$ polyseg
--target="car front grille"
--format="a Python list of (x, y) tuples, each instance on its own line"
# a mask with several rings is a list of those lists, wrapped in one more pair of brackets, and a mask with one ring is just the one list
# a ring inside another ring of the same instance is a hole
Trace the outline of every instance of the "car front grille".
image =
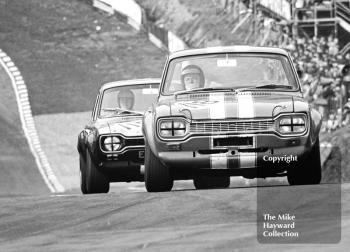
[(125, 145), (128, 146), (139, 146), (144, 145), (144, 139), (142, 138), (128, 138), (123, 141), (125, 141)]
[[(104, 153), (111, 154), (115, 154), (124, 153), (130, 150), (140, 150), (144, 149), (145, 142), (143, 137), (125, 137), (119, 134), (112, 134), (110, 135), (104, 135), (100, 136), (99, 140), (99, 144), (100, 150)], [(111, 151), (106, 150), (103, 145), (103, 142), (106, 137), (110, 137), (111, 136), (116, 136), (120, 138), (121, 140), (121, 148), (117, 150)]]
[(274, 120), (260, 120), (248, 121), (244, 121), (235, 121), (217, 122), (213, 121), (199, 122), (192, 122), (190, 125), (190, 133), (211, 133), (209, 134), (216, 133), (218, 134), (223, 133), (242, 133), (265, 132), (269, 132), (274, 130)]

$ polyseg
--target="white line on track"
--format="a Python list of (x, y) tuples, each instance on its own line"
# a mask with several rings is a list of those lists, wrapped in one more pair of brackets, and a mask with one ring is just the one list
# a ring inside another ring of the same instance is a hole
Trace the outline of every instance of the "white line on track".
[(34, 157), (39, 171), (45, 183), (51, 192), (54, 193), (64, 192), (65, 190), (58, 180), (53, 171), (41, 147), (38, 136), (35, 126), (30, 105), (26, 86), (22, 76), (19, 70), (9, 56), (4, 52), (0, 48), (0, 63), (10, 78), (12, 86), (14, 90), (18, 107), (22, 128), (30, 149)]
[(83, 195), (81, 194), (54, 194), (49, 197), (75, 197)]
[(146, 189), (143, 187), (130, 186), (126, 188), (129, 190), (140, 192), (146, 192)]

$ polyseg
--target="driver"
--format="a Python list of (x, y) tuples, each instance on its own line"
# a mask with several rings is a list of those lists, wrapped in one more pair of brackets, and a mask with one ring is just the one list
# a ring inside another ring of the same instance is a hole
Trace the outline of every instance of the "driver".
[(121, 109), (130, 110), (132, 109), (134, 105), (135, 99), (134, 93), (130, 90), (124, 89), (125, 90), (121, 90), (118, 95), (118, 105)]
[(181, 72), (181, 80), (183, 87), (184, 85), (185, 90), (191, 90), (204, 87), (204, 84), (205, 80), (203, 72), (201, 68), (195, 65), (189, 65), (185, 67), (184, 67)]

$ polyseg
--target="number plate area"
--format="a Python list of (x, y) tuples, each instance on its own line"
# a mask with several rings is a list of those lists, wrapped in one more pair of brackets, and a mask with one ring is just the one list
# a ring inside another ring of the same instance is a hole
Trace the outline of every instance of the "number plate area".
[(138, 154), (139, 159), (140, 158), (144, 158), (145, 152), (143, 151), (139, 151)]
[(235, 137), (216, 138), (213, 139), (213, 147), (253, 147), (254, 143), (253, 138), (252, 136), (243, 137), (239, 137), (233, 136)]

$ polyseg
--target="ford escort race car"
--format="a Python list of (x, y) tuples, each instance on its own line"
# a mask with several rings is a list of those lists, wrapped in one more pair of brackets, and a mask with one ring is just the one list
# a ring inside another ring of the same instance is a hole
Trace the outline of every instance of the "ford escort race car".
[(181, 179), (193, 179), (196, 189), (206, 188), (225, 187), (230, 186), (230, 176), (241, 176), (248, 178), (286, 176), (291, 185), (320, 183), (321, 173), (319, 142), (319, 134), (322, 116), (304, 100), (296, 70), (289, 55), (285, 50), (274, 48), (235, 46), (186, 50), (173, 53), (168, 58), (164, 70), (158, 100), (145, 114), (143, 122), (145, 141), (145, 183), (148, 191), (168, 191), (172, 189), (173, 181)]
[(79, 153), (80, 166), (81, 190), (83, 194), (98, 193), (105, 193), (109, 191), (109, 182), (118, 182), (143, 181), (143, 175), (141, 170), (141, 166), (144, 162), (144, 140), (141, 128), (144, 111), (154, 102), (158, 94), (160, 79), (138, 79), (123, 81), (113, 82), (102, 85), (98, 93), (92, 113), (90, 122), (79, 135), (77, 148)]

